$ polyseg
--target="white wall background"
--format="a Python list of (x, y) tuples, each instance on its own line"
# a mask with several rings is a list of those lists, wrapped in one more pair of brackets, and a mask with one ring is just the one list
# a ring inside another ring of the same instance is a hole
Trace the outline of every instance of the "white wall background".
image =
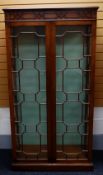
[(94, 110), (94, 122), (93, 133), (94, 135), (98, 135), (99, 133), (99, 135), (103, 134), (103, 107), (95, 107)]

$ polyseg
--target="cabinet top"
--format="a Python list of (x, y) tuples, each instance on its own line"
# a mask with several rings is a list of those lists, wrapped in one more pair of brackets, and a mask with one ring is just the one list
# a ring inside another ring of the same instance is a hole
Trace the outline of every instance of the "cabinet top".
[(85, 6), (83, 7), (68, 7), (58, 8), (60, 7), (56, 8), (58, 7), (54, 8), (4, 8), (3, 10), (4, 12), (9, 11), (15, 11), (13, 10), (21, 11), (34, 10), (34, 11), (37, 10), (71, 10), (75, 9), (73, 10), (87, 9), (95, 9), (96, 10), (100, 7), (96, 6)]
[(5, 14), (5, 20), (6, 22), (10, 22), (19, 21), (17, 22), (24, 21), (49, 21), (66, 20), (96, 20), (96, 15), (98, 7), (97, 6), (93, 6), (91, 7), (75, 7), (57, 8), (25, 8), (21, 9), (15, 8), (7, 8), (3, 9)]

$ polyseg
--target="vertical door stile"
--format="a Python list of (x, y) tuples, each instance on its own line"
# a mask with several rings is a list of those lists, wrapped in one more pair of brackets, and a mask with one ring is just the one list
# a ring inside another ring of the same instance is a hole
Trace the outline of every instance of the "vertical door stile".
[(55, 60), (56, 55), (55, 50), (56, 50), (55, 43), (55, 27), (53, 22), (48, 22), (46, 28), (46, 78), (47, 96), (47, 129), (48, 151), (48, 161), (51, 162), (55, 162), (56, 160), (56, 62), (55, 64), (56, 58)]
[(13, 105), (14, 103), (13, 93), (13, 89), (12, 74), (12, 41), (10, 37), (11, 33), (11, 29), (12, 29), (9, 24), (6, 24), (6, 45), (8, 49), (7, 50), (7, 54), (8, 70), (8, 84), (9, 98), (10, 112), (11, 116), (10, 120), (11, 126), (12, 136), (11, 134), (12, 140), (12, 147), (13, 147), (12, 151), (13, 159), (16, 160), (16, 139), (15, 134), (16, 136), (15, 123), (14, 125), (15, 121), (15, 113)]
[(92, 154), (93, 140), (93, 115), (94, 107), (93, 109), (94, 105), (94, 98), (95, 82), (95, 58), (96, 42), (96, 21), (92, 21), (91, 30), (92, 35), (91, 44), (91, 57), (92, 55), (91, 60), (91, 65), (90, 80), (90, 87), (91, 91), (90, 96), (90, 103), (89, 118), (89, 123), (88, 128), (89, 126), (88, 133), (89, 133), (88, 136), (88, 158), (91, 162), (92, 158)]

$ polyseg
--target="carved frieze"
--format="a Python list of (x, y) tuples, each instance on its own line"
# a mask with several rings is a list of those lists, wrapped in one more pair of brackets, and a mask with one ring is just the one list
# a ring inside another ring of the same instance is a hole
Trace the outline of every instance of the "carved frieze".
[(53, 20), (51, 21), (55, 20), (53, 21), (60, 20), (71, 20), (76, 19), (80, 20), (84, 19), (84, 20), (88, 19), (95, 20), (96, 18), (96, 11), (95, 7), (94, 9), (85, 9), (81, 8), (83, 9), (36, 9), (32, 10), (34, 9), (29, 10), (23, 9), (25, 10), (18, 9), (18, 10), (16, 9), (12, 11), (10, 10), (5, 10), (6, 14), (6, 21), (36, 21), (46, 21)]

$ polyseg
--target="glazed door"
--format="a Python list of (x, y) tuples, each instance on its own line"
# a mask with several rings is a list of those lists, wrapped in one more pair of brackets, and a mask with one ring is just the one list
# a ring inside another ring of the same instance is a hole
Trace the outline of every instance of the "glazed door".
[(11, 69), (12, 75), (10, 74), (11, 89), (11, 111), (13, 123), (11, 120), (14, 150), (14, 157), (19, 160), (45, 161), (54, 162), (64, 160), (78, 160), (76, 159), (84, 160), (88, 158), (90, 141), (89, 142), (89, 137), (91, 137), (90, 128), (90, 115), (92, 107), (91, 104), (92, 95), (91, 90), (92, 83), (91, 78), (92, 56), (91, 52), (92, 48), (91, 43), (92, 45), (91, 25), (70, 25), (65, 22), (61, 24), (53, 22), (47, 22), (43, 25), (37, 25), (12, 27), (10, 37), (12, 41), (11, 62)]
[(16, 158), (20, 160), (48, 160), (47, 137), (47, 111), (46, 88), (46, 41), (45, 26), (39, 26), (28, 26), (20, 27), (20, 26), (12, 28), (11, 36), (12, 44), (12, 54), (11, 58), (12, 66), (12, 92), (14, 100), (14, 116), (15, 130), (12, 125), (13, 133), (13, 142), (15, 142), (14, 155), (16, 152)]
[(92, 93), (90, 96), (90, 91), (91, 85), (90, 81), (91, 77), (91, 63), (92, 65), (91, 56), (91, 27), (88, 25), (67, 25), (61, 25), (60, 24), (56, 26), (56, 159), (61, 161), (62, 160), (84, 160), (88, 158), (89, 144), (88, 135), (90, 135), (89, 131), (90, 119), (90, 98), (92, 98)]

